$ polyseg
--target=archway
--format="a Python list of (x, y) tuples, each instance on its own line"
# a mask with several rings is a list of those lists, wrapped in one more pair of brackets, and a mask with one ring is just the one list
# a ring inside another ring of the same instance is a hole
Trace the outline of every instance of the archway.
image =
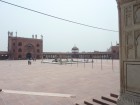
[(31, 59), (32, 58), (32, 54), (31, 53), (27, 53), (26, 56), (27, 59)]

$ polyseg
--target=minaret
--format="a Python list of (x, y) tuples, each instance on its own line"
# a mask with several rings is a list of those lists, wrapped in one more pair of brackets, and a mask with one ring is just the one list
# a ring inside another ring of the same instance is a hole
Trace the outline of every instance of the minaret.
[(35, 39), (37, 39), (37, 33), (35, 36)]
[(42, 60), (43, 58), (43, 35), (41, 35), (42, 45)]
[(17, 36), (17, 31), (16, 33), (16, 38)]
[(41, 39), (43, 40), (43, 35), (41, 35)]
[(33, 40), (34, 39), (34, 35), (32, 35)]

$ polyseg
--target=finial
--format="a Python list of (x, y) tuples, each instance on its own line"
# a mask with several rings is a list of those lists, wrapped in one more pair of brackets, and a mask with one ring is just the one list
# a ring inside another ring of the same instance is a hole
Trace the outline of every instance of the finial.
[(17, 31), (16, 33), (16, 38), (17, 36)]
[(41, 39), (43, 40), (43, 35), (41, 35)]
[(36, 40), (37, 38), (37, 33), (35, 36)]

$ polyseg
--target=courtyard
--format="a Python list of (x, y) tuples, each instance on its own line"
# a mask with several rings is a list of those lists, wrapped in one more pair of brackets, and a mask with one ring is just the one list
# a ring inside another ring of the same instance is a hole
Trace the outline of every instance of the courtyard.
[[(93, 63), (83, 63), (67, 64), (59, 65), (61, 64), (41, 63), (41, 60), (32, 61), (32, 65), (28, 65), (27, 60), (8, 60), (0, 61), (0, 89), (4, 89), (3, 90), (0, 94), (0, 105), (75, 105), (75, 103), (77, 103), (81, 105), (83, 105), (83, 101), (86, 100), (90, 102), (92, 102), (92, 98), (95, 98), (100, 99), (101, 96), (107, 96), (111, 93), (119, 94), (120, 86), (120, 77), (119, 64), (119, 60), (106, 60), (102, 60), (98, 59), (97, 61), (95, 58), (93, 65), (91, 64)], [(101, 64), (102, 62), (102, 67), (101, 68)]]

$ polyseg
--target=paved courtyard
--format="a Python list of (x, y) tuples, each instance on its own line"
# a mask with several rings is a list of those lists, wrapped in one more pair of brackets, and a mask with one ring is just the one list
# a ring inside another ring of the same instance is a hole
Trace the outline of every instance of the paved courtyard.
[(75, 103), (80, 103), (78, 104), (83, 105), (83, 101), (86, 100), (90, 101), (94, 98), (98, 99), (102, 96), (107, 96), (111, 93), (119, 94), (119, 88), (120, 84), (119, 79), (120, 75), (119, 70), (119, 61), (114, 59), (112, 68), (112, 60), (102, 60), (102, 68), (101, 65), (101, 60), (94, 60), (93, 66), (92, 63), (64, 64), (63, 65), (57, 64), (41, 63), (41, 60), (34, 61), (33, 60), (31, 65), (27, 65), (27, 60), (9, 60), (5, 61), (0, 61), (0, 88), (4, 90), (0, 93), (0, 105), (75, 105)]

